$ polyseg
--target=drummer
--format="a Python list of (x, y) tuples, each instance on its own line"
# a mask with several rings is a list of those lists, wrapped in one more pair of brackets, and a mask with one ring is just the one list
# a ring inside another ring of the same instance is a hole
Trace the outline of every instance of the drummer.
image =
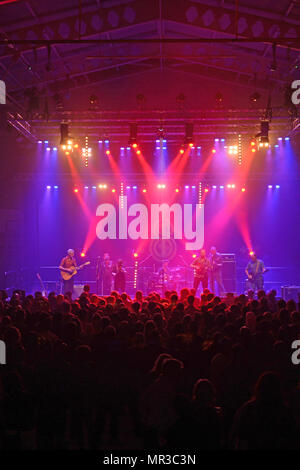
[(168, 260), (164, 260), (161, 268), (158, 273), (162, 284), (162, 286), (166, 287), (169, 281), (170, 275), (169, 265), (169, 261)]

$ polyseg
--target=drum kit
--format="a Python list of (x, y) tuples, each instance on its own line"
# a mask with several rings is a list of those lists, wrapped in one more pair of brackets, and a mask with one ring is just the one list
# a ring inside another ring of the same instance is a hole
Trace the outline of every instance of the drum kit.
[(174, 290), (178, 291), (183, 288), (186, 282), (185, 277), (185, 267), (175, 267), (173, 268), (169, 268), (167, 272), (155, 272), (150, 275), (148, 281), (148, 292), (155, 291), (163, 294), (166, 290)]

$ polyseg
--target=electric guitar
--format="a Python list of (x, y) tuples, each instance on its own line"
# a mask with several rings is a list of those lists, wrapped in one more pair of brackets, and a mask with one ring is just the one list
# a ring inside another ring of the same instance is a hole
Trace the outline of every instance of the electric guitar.
[(90, 264), (90, 261), (89, 261), (79, 266), (73, 266), (69, 268), (60, 269), (61, 271), (61, 275), (64, 281), (65, 280), (69, 280), (80, 270), (84, 267)]
[(256, 277), (264, 274), (269, 271), (269, 269), (265, 269), (262, 273), (254, 273), (252, 274), (248, 273), (250, 274), (246, 277), (248, 278), (247, 280), (251, 282), (255, 282)]

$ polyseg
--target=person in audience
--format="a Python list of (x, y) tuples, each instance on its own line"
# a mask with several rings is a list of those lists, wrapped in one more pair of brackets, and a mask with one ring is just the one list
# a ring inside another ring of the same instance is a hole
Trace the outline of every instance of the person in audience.
[(145, 295), (139, 290), (132, 298), (125, 292), (109, 291), (109, 295), (103, 297), (91, 293), (88, 284), (78, 299), (51, 292), (47, 298), (38, 293), (32, 296), (17, 290), (9, 297), (5, 291), (0, 291), (0, 340), (6, 343), (6, 366), (0, 366), (0, 449), (99, 449), (120, 446), (124, 449), (146, 448), (191, 450), (238, 449), (290, 449), (295, 447), (295, 438), (300, 430), (299, 369), (291, 362), (291, 344), (300, 335), (300, 312), (298, 303), (277, 298), (275, 290), (267, 294), (262, 289), (257, 297), (231, 294), (221, 300), (207, 289), (198, 298), (195, 289), (183, 288), (180, 293), (171, 290), (163, 297), (155, 292)]

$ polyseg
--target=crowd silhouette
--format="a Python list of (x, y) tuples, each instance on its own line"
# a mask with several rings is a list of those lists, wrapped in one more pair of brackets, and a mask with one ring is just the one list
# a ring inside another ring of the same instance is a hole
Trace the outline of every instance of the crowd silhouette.
[(180, 293), (168, 290), (163, 297), (154, 292), (146, 296), (138, 290), (134, 298), (114, 291), (109, 296), (100, 297), (90, 292), (88, 285), (79, 297), (73, 300), (71, 294), (57, 295), (53, 292), (46, 298), (39, 292), (29, 296), (22, 291), (15, 291), (9, 299), (5, 291), (0, 291), (0, 338), (6, 344), (6, 364), (0, 366), (0, 449), (172, 449), (191, 450), (254, 449), (297, 449), (300, 426), (300, 403), (299, 368), (291, 362), (292, 341), (300, 338), (300, 307), (292, 300), (276, 299), (276, 292), (259, 291), (256, 299), (253, 294), (236, 296), (229, 294), (224, 298), (217, 297), (206, 288), (199, 298), (192, 289), (182, 289)]

